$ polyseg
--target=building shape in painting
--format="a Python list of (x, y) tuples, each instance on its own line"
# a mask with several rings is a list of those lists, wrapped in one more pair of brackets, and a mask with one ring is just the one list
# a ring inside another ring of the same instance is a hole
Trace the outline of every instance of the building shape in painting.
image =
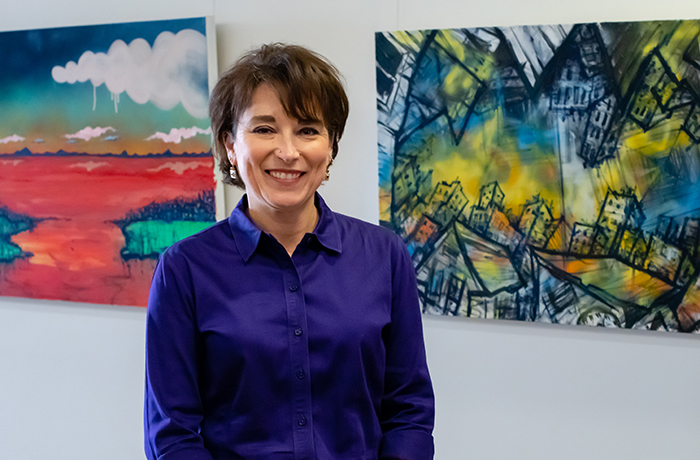
[(613, 119), (617, 106), (617, 99), (612, 95), (608, 95), (594, 104), (589, 115), (583, 140), (581, 147), (580, 155), (586, 164), (594, 165), (599, 164), (606, 158), (612, 155), (604, 147), (606, 136), (612, 124)]
[(682, 250), (654, 235), (651, 235), (650, 246), (645, 266), (646, 269), (660, 278), (671, 282), (675, 281), (680, 267), (683, 260), (683, 255)]
[(700, 256), (700, 218), (696, 217), (686, 217), (681, 231), (680, 245), (688, 252), (691, 257), (698, 259)]
[(642, 231), (638, 229), (624, 229), (618, 250), (617, 255), (620, 259), (635, 267), (643, 267), (647, 258), (649, 249), (648, 243), (648, 239)]
[(523, 236), (526, 243), (538, 248), (546, 248), (549, 241), (556, 230), (557, 223), (552, 214), (550, 205), (538, 195), (525, 202), (519, 221), (519, 229)]
[(700, 253), (700, 217), (688, 217), (684, 218), (681, 225), (672, 217), (663, 215), (658, 217), (657, 227), (651, 238), (646, 267), (653, 272), (660, 273), (665, 277), (679, 284), (685, 283), (696, 273), (698, 265), (698, 257)]
[[(684, 83), (680, 81), (660, 52), (657, 47), (649, 53), (641, 64), (637, 74), (630, 89), (629, 104), (627, 111), (628, 117), (646, 131), (667, 120), (671, 112), (688, 104), (695, 98), (692, 93), (687, 90)], [(692, 110), (689, 118), (686, 118), (685, 126), (686, 132), (693, 133), (697, 131), (693, 124)]]
[(681, 128), (691, 138), (694, 143), (700, 143), (700, 108), (697, 100), (692, 106)]
[(391, 204), (392, 222), (397, 231), (404, 236), (411, 233), (413, 229), (412, 225), (419, 220), (426, 207), (426, 197), (429, 193), (432, 180), (432, 173), (422, 171), (416, 157), (407, 157), (400, 167), (394, 171), (392, 183), (392, 200)]
[(468, 222), (470, 227), (483, 233), (487, 230), (491, 222), (491, 219), (495, 211), (502, 210), (503, 206), (503, 202), (505, 195), (496, 181), (491, 183), (480, 188), (479, 199), (478, 203), (472, 206)]
[(591, 253), (595, 254), (615, 256), (619, 251), (626, 230), (632, 230), (641, 231), (641, 227), (645, 220), (645, 216), (636, 195), (632, 190), (628, 190), (619, 192), (612, 189), (608, 189), (595, 225)]
[(512, 227), (509, 220), (504, 211), (504, 201), (505, 195), (496, 181), (481, 187), (480, 191), (478, 204), (472, 206), (468, 222), (468, 226), (476, 232), (494, 242), (498, 242), (507, 246), (513, 251), (521, 241), (521, 237)]
[(468, 203), (468, 199), (464, 193), (460, 180), (456, 179), (450, 183), (443, 181), (437, 184), (429, 201), (428, 212), (440, 225), (445, 226), (453, 219), (461, 215)]
[(505, 195), (496, 181), (481, 187), (479, 197), (478, 207), (486, 209), (487, 208), (493, 208), (502, 209)]
[(578, 222), (574, 224), (571, 234), (568, 252), (575, 255), (585, 255), (589, 253), (592, 246), (593, 238), (595, 231), (595, 227), (596, 226)]
[(575, 150), (586, 166), (595, 166), (610, 155), (604, 144), (611, 127), (620, 100), (606, 47), (596, 24), (577, 24), (572, 30), (550, 63), (542, 81), (542, 87), (550, 109), (558, 115), (557, 123), (564, 124), (566, 130), (576, 133), (580, 143), (567, 147)]
[(405, 239), (406, 246), (413, 260), (414, 267), (419, 265), (426, 253), (431, 252), (436, 239), (439, 238), (441, 225), (433, 219), (427, 214), (423, 214), (414, 226), (412, 230)]

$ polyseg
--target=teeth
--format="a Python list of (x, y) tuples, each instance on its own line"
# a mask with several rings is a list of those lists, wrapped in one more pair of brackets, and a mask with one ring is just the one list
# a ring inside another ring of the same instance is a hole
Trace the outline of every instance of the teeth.
[(290, 180), (298, 178), (301, 174), (302, 173), (289, 173), (273, 171), (270, 171), (270, 174), (274, 177), (281, 180)]

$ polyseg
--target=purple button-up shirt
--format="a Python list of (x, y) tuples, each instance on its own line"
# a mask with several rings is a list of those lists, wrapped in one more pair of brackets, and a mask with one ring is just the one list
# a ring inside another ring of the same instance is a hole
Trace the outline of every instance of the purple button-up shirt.
[(246, 214), (247, 202), (245, 196), (228, 219), (174, 245), (163, 254), (154, 275), (147, 316), (145, 416), (145, 448), (148, 459), (179, 460), (243, 459), (288, 460), (372, 460), (380, 458), (423, 460), (433, 459), (433, 393), (426, 363), (414, 269), (401, 239), (386, 229), (332, 212), (317, 194), (318, 224), (313, 233), (306, 234), (291, 258), (282, 245), (251, 222)]

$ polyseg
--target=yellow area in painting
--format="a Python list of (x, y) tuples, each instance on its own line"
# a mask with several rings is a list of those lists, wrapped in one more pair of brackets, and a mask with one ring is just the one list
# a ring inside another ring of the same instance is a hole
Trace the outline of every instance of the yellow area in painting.
[(390, 210), (391, 206), (391, 193), (384, 191), (380, 188), (379, 193), (379, 219), (383, 221), (389, 221), (391, 218)]
[[(697, 21), (682, 21), (680, 26), (676, 28), (667, 40), (661, 47), (662, 54), (669, 64), (672, 69), (679, 68), (683, 62), (683, 53), (677, 51), (682, 50), (686, 50), (693, 40), (696, 40), (700, 31), (700, 23)], [(682, 77), (677, 75), (679, 79)]]
[(652, 41), (651, 41), (644, 47), (643, 51), (644, 55), (651, 53), (658, 44), (658, 40), (656, 38)]
[(565, 271), (575, 275), (580, 273), (584, 273), (589, 270), (589, 263), (583, 260), (579, 259), (575, 259), (570, 261), (566, 264)]
[(396, 42), (400, 44), (409, 46), (417, 52), (419, 48), (419, 44), (423, 41), (424, 37), (424, 31), (404, 32), (406, 31), (398, 31), (391, 34), (391, 35)]
[(451, 33), (453, 31), (445, 30), (439, 33), (436, 37), (436, 42), (441, 45), (451, 54), (461, 61), (465, 61), (467, 49), (462, 41), (455, 38)]
[(478, 79), (483, 80), (489, 77), (493, 72), (493, 60), (491, 56), (465, 44), (462, 38), (452, 35), (457, 32), (449, 30), (442, 30), (436, 37), (436, 42), (447, 52), (452, 56), (464, 64)]
[(677, 139), (678, 131), (666, 130), (662, 133), (655, 131), (650, 131), (644, 132), (640, 130), (639, 132), (628, 137), (625, 142), (625, 146), (647, 155), (651, 155), (667, 151), (674, 145)]
[(643, 306), (650, 306), (658, 296), (670, 290), (671, 286), (655, 277), (635, 269), (623, 263), (613, 259), (585, 259), (569, 261), (566, 265), (566, 271), (580, 279), (584, 285), (595, 286), (601, 288), (618, 299), (631, 301)]
[(460, 67), (454, 66), (446, 76), (443, 83), (442, 88), (445, 94), (455, 99), (467, 100), (471, 99), (474, 92), (473, 87), (478, 84), (467, 71)]
[(597, 183), (597, 190), (600, 195), (601, 202), (608, 188), (619, 190), (625, 187), (626, 183), (624, 177), (622, 177), (622, 171), (614, 164), (610, 161), (606, 161), (598, 168), (593, 173)]
[(522, 163), (516, 140), (507, 131), (502, 129), (502, 122), (499, 110), (495, 115), (478, 126), (470, 127), (459, 146), (455, 147), (445, 140), (441, 145), (436, 145), (434, 159), (429, 168), (433, 170), (433, 182), (445, 181), (450, 183), (458, 177), (471, 206), (477, 203), (480, 187), (496, 181), (505, 194), (506, 207), (510, 207), (517, 212), (519, 207), (536, 195), (555, 204), (553, 212), (558, 213), (558, 174), (557, 163), (553, 154), (545, 152), (537, 152), (533, 154), (542, 159), (526, 163)]

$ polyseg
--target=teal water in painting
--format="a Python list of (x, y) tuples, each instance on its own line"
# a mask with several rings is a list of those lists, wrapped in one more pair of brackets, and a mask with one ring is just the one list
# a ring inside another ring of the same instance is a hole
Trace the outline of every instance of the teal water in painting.
[(212, 222), (190, 221), (174, 221), (153, 220), (149, 221), (141, 221), (132, 223), (126, 226), (122, 231), (125, 235), (126, 245), (121, 254), (124, 259), (133, 259), (156, 258), (172, 244), (188, 236), (198, 232), (212, 225)]
[(6, 209), (0, 208), (0, 262), (10, 262), (15, 259), (31, 256), (31, 253), (25, 252), (17, 245), (10, 240), (11, 236), (32, 229), (35, 225), (35, 221), (30, 217), (14, 213)]

